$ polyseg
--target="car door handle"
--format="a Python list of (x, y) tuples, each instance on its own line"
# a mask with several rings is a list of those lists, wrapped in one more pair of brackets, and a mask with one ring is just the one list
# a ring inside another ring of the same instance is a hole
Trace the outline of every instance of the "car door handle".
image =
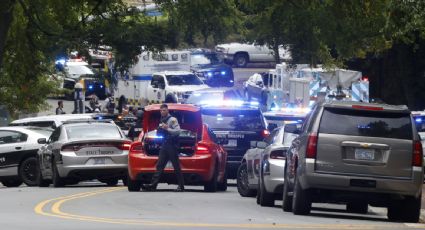
[(21, 147), (15, 147), (15, 150), (21, 150), (23, 148)]

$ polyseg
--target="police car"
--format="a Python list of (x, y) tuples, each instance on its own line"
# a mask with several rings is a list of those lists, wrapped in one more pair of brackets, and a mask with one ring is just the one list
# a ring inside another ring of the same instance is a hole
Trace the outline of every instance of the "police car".
[[(412, 115), (415, 121), (416, 128), (419, 135), (420, 136), (423, 148), (424, 148), (425, 144), (425, 111), (412, 111)], [(425, 162), (425, 157), (424, 155), (424, 161), (422, 162)]]
[(228, 154), (227, 165), (228, 178), (235, 179), (237, 175), (237, 170), (242, 161), (244, 154), (250, 147), (250, 141), (263, 141), (270, 133), (267, 127), (267, 123), (261, 111), (258, 106), (258, 102), (228, 101), (219, 100), (214, 102), (214, 100), (201, 102), (202, 119), (209, 127), (223, 145)]

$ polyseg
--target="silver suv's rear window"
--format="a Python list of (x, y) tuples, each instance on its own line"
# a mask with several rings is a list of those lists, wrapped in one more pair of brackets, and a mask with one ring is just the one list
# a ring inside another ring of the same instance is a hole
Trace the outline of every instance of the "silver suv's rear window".
[(319, 130), (320, 133), (361, 136), (403, 139), (412, 139), (413, 134), (410, 114), (406, 113), (400, 113), (376, 111), (366, 111), (347, 109), (325, 108), (321, 120)]

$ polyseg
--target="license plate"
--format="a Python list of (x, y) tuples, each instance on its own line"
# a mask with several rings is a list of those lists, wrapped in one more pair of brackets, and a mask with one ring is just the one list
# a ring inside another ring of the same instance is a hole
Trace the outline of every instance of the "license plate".
[(227, 141), (229, 142), (225, 145), (223, 146), (232, 147), (236, 147), (237, 145), (237, 140), (231, 139)]
[(106, 164), (106, 158), (93, 158), (94, 161), (93, 162), (94, 165), (99, 165)]
[(374, 158), (374, 150), (372, 149), (367, 149), (357, 148), (359, 149), (355, 149), (355, 159), (358, 160), (373, 160)]
[(171, 162), (169, 161), (168, 161), (165, 168), (168, 169), (173, 169), (173, 166)]

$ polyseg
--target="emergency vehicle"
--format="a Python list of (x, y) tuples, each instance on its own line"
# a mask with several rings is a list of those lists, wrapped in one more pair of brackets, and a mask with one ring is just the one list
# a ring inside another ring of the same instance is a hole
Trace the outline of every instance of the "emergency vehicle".
[(119, 97), (123, 95), (127, 98), (129, 103), (133, 105), (143, 105), (166, 102), (174, 103), (178, 102), (181, 103), (185, 101), (192, 92), (196, 90), (208, 88), (198, 77), (190, 71), (190, 51), (167, 51), (160, 53), (148, 52), (144, 52), (139, 56), (139, 60), (135, 65), (131, 67), (127, 75), (118, 77), (117, 81), (117, 85), (114, 90), (115, 97)]

